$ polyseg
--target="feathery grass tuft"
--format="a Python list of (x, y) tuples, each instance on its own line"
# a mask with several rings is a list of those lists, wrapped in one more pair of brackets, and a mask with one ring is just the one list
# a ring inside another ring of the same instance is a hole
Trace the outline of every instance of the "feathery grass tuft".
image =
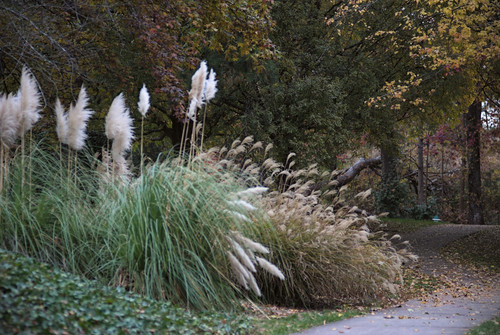
[(7, 95), (4, 93), (0, 99), (0, 140), (3, 147), (7, 149), (14, 145), (17, 139), (18, 130), (20, 125), (19, 122), (18, 117), (20, 113), (20, 101), (19, 96), (10, 93)]
[(68, 132), (69, 134), (68, 116), (66, 112), (65, 114), (64, 108), (61, 103), (58, 97), (56, 100), (55, 106), (56, 122), (57, 122), (56, 127), (56, 132), (60, 143), (64, 144), (68, 144)]
[(146, 87), (144, 83), (143, 86), (140, 91), (139, 97), (138, 106), (139, 111), (144, 118), (150, 107), (150, 96)]
[[(195, 102), (196, 108), (200, 108), (204, 101), (204, 92), (207, 73), (207, 66), (205, 61), (202, 61), (198, 69), (192, 77), (191, 89), (189, 93), (189, 100)], [(189, 115), (190, 118), (194, 117), (194, 115)]]
[(150, 96), (146, 87), (144, 83), (143, 86), (141, 90), (140, 91), (138, 105), (139, 112), (141, 113), (141, 132), (140, 155), (140, 173), (142, 174), (143, 170), (144, 160), (143, 154), (144, 132), (144, 119), (150, 107)]
[[(70, 148), (76, 151), (78, 151), (82, 149), (85, 143), (87, 136), (86, 132), (87, 122), (93, 114), (95, 112), (87, 108), (89, 100), (85, 87), (83, 85), (80, 90), (78, 98), (75, 104), (70, 106), (67, 116), (67, 123), (68, 127), (67, 136), (67, 142)], [(57, 105), (56, 107), (56, 114), (57, 112)], [(60, 126), (64, 128), (64, 125)], [(64, 129), (62, 133), (64, 135)]]
[(20, 103), (21, 113), (19, 116), (21, 117), (18, 135), (21, 138), (26, 132), (30, 131), (33, 126), (40, 118), (40, 93), (31, 73), (26, 67), (23, 67), (20, 88), (18, 94), (20, 97)]
[(133, 122), (128, 109), (125, 104), (123, 93), (121, 93), (113, 100), (106, 118), (105, 133), (109, 140), (113, 140), (112, 149), (112, 154), (114, 169), (120, 175), (125, 176), (129, 174), (127, 165), (124, 156), (125, 151), (130, 149), (133, 137), (133, 129), (132, 124)]

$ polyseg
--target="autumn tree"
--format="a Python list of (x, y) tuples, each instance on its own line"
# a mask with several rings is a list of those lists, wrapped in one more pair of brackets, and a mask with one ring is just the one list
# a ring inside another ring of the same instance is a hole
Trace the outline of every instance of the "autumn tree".
[[(272, 24), (268, 14), (270, 5), (267, 1), (241, 0), (234, 1), (231, 6), (225, 1), (164, 1), (160, 0), (142, 1), (99, 1), (77, 2), (43, 1), (7, 1), (0, 3), (0, 23), (4, 33), (0, 37), (0, 80), (4, 87), (17, 85), (12, 79), (24, 63), (32, 69), (46, 95), (46, 105), (52, 105), (56, 95), (63, 99), (72, 100), (82, 83), (86, 84), (93, 99), (94, 109), (104, 111), (114, 96), (123, 91), (130, 105), (135, 105), (139, 90), (144, 82), (153, 93), (152, 103), (154, 110), (147, 119), (146, 132), (151, 137), (160, 141), (168, 138), (172, 144), (179, 143), (190, 76), (204, 55), (204, 50), (213, 50), (224, 55), (227, 60), (248, 59), (256, 69), (261, 60), (271, 55), (273, 50), (267, 35)], [(102, 111), (97, 117), (104, 117)]]
[[(262, 75), (244, 74), (245, 67), (238, 63), (228, 69), (233, 80), (228, 79), (231, 85), (227, 92), (223, 91), (219, 102), (237, 118), (231, 118), (231, 124), (238, 124), (243, 132), (252, 132), (260, 138), (268, 139), (275, 143), (281, 159), (291, 151), (299, 153), (299, 160), (306, 164), (311, 160), (317, 161), (325, 167), (332, 168), (336, 167), (336, 158), (354, 136), (360, 138), (367, 132), (372, 143), (384, 148), (384, 158), (397, 155), (398, 127), (418, 120), (428, 123), (430, 113), (421, 110), (429, 96), (439, 94), (438, 90), (431, 90), (441, 78), (428, 71), (422, 74), (418, 63), (410, 54), (411, 37), (415, 36), (416, 22), (409, 30), (406, 18), (412, 15), (414, 8), (405, 7), (402, 2), (381, 1), (335, 2), (327, 1), (299, 2), (276, 1), (272, 10), (275, 26), (270, 36), (280, 53), (280, 58), (267, 62)], [(393, 160), (385, 158), (386, 166)]]
[(462, 85), (467, 88), (468, 93), (461, 96), (456, 102), (466, 111), (464, 119), (467, 131), (467, 135), (468, 201), (469, 206), (468, 219), (468, 224), (484, 224), (481, 203), (481, 168), (480, 151), (482, 120), (482, 102), (489, 100), (497, 100), (500, 94), (499, 75), (500, 55), (499, 36), (500, 24), (498, 12), (500, 8), (497, 2), (485, 0), (477, 1), (454, 0), (442, 1), (428, 0), (433, 12), (422, 13), (433, 18), (437, 23), (434, 28), (424, 33), (419, 38), (428, 42), (415, 49), (419, 57), (425, 57), (432, 60), (431, 68), (444, 68), (443, 76), (459, 76), (463, 78)]

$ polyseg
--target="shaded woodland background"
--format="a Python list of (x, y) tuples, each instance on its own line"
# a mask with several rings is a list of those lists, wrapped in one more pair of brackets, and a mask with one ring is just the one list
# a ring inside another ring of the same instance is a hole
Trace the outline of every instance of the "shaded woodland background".
[[(103, 121), (112, 98), (123, 91), (129, 106), (136, 106), (139, 91), (144, 82), (152, 93), (152, 110), (145, 121), (145, 152), (154, 161), (159, 154), (176, 148), (180, 142), (191, 75), (203, 58), (218, 73), (219, 93), (208, 109), (205, 135), (209, 145), (229, 145), (234, 139), (252, 135), (255, 139), (274, 144), (274, 157), (283, 162), (290, 152), (295, 152), (297, 164), (303, 167), (316, 162), (321, 170), (339, 170), (354, 194), (369, 187), (375, 188), (375, 197), (363, 207), (378, 213), (388, 211), (394, 216), (430, 218), (436, 215), (447, 221), (476, 224), (500, 222), (499, 92), (499, 3), (487, 0), (407, 1), (394, 0), (316, 1), (211, 0), (207, 1), (6, 1), (0, 3), (0, 90), (7, 93), (17, 90), (23, 64), (31, 69), (43, 94), (44, 117), (34, 128), (33, 136), (56, 145), (54, 103), (58, 96), (65, 105), (75, 100), (82, 83), (88, 88), (92, 108), (96, 113), (89, 123), (89, 148), (97, 150), (105, 145)], [(129, 159), (139, 162), (139, 148), (137, 142)], [(139, 113), (135, 109), (135, 127), (139, 128)]]

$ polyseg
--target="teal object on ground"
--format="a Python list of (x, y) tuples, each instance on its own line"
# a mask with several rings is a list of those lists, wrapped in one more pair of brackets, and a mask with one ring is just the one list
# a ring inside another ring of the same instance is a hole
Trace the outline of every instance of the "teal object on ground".
[(439, 215), (435, 215), (432, 220), (436, 222), (441, 221), (441, 219), (437, 216)]

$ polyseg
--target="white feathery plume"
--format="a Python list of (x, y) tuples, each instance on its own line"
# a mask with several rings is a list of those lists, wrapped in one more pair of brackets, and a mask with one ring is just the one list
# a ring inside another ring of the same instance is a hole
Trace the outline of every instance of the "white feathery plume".
[(128, 109), (126, 109), (122, 115), (122, 121), (123, 127), (121, 132), (115, 138), (113, 142), (113, 146), (112, 150), (114, 159), (118, 154), (122, 155), (125, 151), (130, 150), (132, 142), (133, 136), (133, 129), (132, 125), (133, 121), (131, 117)]
[(226, 212), (230, 213), (232, 215), (236, 218), (242, 220), (242, 221), (251, 222), (251, 220), (246, 216), (238, 212), (234, 211), (227, 211), (226, 209)]
[(0, 104), (0, 139), (4, 146), (8, 148), (15, 144), (16, 140), (18, 136), (18, 131), (20, 124), (19, 115), (21, 115), (20, 110), (21, 105), (20, 100), (18, 95), (14, 95), (11, 93), (8, 95), (3, 94)]
[(112, 140), (117, 137), (121, 130), (121, 116), (126, 108), (125, 103), (122, 92), (117, 97), (115, 97), (110, 107), (107, 115), (105, 121), (105, 134), (107, 138)]
[(282, 280), (285, 280), (285, 278), (282, 272), (273, 264), (263, 258), (259, 257), (256, 257), (257, 263), (265, 270), (271, 274), (277, 277)]
[(267, 145), (264, 152), (264, 156), (266, 156), (273, 147), (273, 144), (271, 143)]
[(195, 121), (196, 112), (197, 108), (197, 101), (196, 99), (192, 99), (190, 103), (189, 108), (187, 115), (187, 119), (188, 118), (193, 121)]
[(270, 252), (269, 251), (266, 247), (261, 244), (257, 242), (255, 242), (248, 238), (243, 236), (242, 234), (236, 231), (232, 231), (233, 235), (236, 240), (242, 244), (247, 248), (252, 251), (262, 253), (268, 254)]
[(393, 235), (390, 239), (391, 240), (396, 239), (400, 240), (401, 238), (402, 237), (398, 234)]
[(80, 90), (78, 98), (74, 106), (71, 104), (68, 114), (68, 133), (67, 140), (68, 144), (72, 149), (77, 150), (81, 150), (83, 147), (87, 136), (86, 132), (87, 122), (93, 114), (95, 112), (87, 108), (89, 98), (85, 89), (83, 85)]
[(203, 102), (203, 96), (207, 74), (207, 66), (205, 61), (202, 61), (199, 68), (192, 77), (191, 89), (189, 93), (189, 98), (192, 102), (192, 100), (196, 100), (198, 108), (202, 106)]
[(236, 195), (240, 196), (259, 195), (269, 190), (267, 189), (269, 188), (260, 186), (258, 187), (253, 187), (236, 193)]
[(22, 117), (21, 123), (18, 129), (18, 136), (20, 137), (30, 130), (33, 126), (40, 118), (40, 94), (36, 83), (28, 69), (25, 67), (23, 67), (19, 92), (21, 107), (21, 113), (20, 117)]
[(133, 129), (132, 125), (133, 121), (130, 115), (129, 110), (125, 105), (123, 93), (120, 93), (113, 101), (110, 107), (110, 109), (106, 118), (106, 126), (105, 124), (106, 135), (109, 139), (113, 139), (112, 154), (113, 161), (119, 165), (117, 166), (122, 166), (126, 163), (123, 155), (125, 151), (130, 149), (133, 137)]
[(246, 137), (241, 141), (241, 145), (243, 146), (246, 146), (252, 144), (254, 140), (254, 139), (253, 135), (251, 135)]
[(250, 287), (255, 294), (260, 297), (262, 295), (259, 287), (254, 277), (251, 273), (249, 273), (249, 277), (248, 279)]
[(143, 117), (145, 116), (148, 111), (150, 107), (150, 96), (146, 87), (144, 83), (143, 86), (140, 91), (139, 97), (138, 108)]
[(64, 108), (61, 103), (58, 97), (56, 100), (55, 107), (56, 121), (57, 119), (56, 131), (60, 142), (64, 144), (68, 144), (68, 115), (69, 114), (65, 113)]
[(237, 254), (242, 263), (244, 264), (246, 268), (253, 272), (256, 272), (256, 269), (252, 261), (243, 248), (235, 241), (229, 237), (227, 237), (227, 238), (233, 249)]
[(227, 253), (230, 264), (237, 279), (241, 286), (248, 290), (248, 286), (247, 279), (248, 279), (250, 274), (245, 268), (232, 253), (228, 252)]
[(205, 101), (208, 103), (211, 99), (215, 97), (217, 90), (217, 81), (215, 80), (216, 74), (213, 70), (211, 68), (208, 79), (206, 83), (205, 96)]
[(251, 147), (249, 151), (252, 151), (257, 149), (261, 149), (263, 147), (263, 143), (261, 141), (257, 141), (259, 142), (254, 143), (252, 147)]
[(246, 201), (242, 200), (232, 200), (234, 201), (229, 201), (227, 202), (231, 205), (235, 205), (244, 208), (245, 210), (252, 211), (256, 210), (256, 207), (255, 207), (251, 204)]

